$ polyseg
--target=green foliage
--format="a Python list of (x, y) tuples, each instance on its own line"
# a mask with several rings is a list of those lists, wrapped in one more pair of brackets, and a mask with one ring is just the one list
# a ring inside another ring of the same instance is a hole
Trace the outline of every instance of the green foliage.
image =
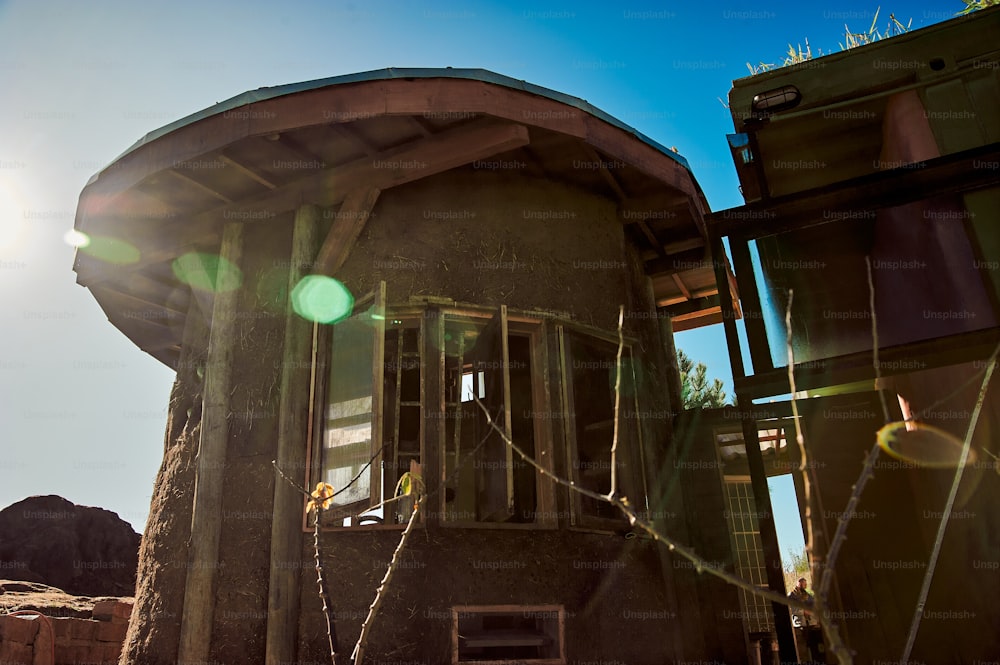
[(967, 6), (961, 11), (957, 12), (957, 15), (965, 15), (987, 7), (1000, 5), (1000, 0), (961, 0)]
[[(880, 11), (880, 6), (876, 11), (870, 27), (867, 32), (852, 32), (848, 25), (844, 26), (845, 34), (843, 42), (839, 44), (841, 50), (846, 50), (908, 32), (912, 23), (912, 19), (904, 25), (893, 14), (889, 14), (889, 21), (884, 31), (876, 27)], [(797, 64), (813, 59), (814, 55), (806, 38), (804, 50), (801, 45), (793, 46), (789, 43), (787, 52), (780, 64), (766, 63), (762, 61), (756, 65), (746, 63), (750, 73), (754, 75), (774, 69)], [(1000, 0), (961, 0), (969, 6), (962, 13), (967, 13), (974, 10), (969, 7), (976, 4), (975, 9), (991, 4), (998, 4)], [(816, 57), (823, 56), (823, 51), (819, 50)]]
[(804, 545), (800, 552), (790, 552), (788, 558), (784, 563), (785, 571), (796, 576), (796, 580), (800, 577), (807, 577), (810, 570), (809, 559)]
[[(681, 390), (684, 409), (701, 408), (715, 408), (727, 405), (723, 382), (716, 378), (709, 383), (707, 376), (707, 367), (702, 363), (695, 364), (682, 350), (678, 349), (677, 353), (678, 365), (681, 377)], [(735, 404), (735, 395), (731, 403)]]

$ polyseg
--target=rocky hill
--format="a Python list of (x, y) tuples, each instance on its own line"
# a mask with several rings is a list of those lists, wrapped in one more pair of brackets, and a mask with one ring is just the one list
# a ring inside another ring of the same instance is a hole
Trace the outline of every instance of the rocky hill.
[(0, 578), (40, 583), (55, 587), (73, 595), (92, 596), (130, 596), (134, 595), (140, 535), (113, 512), (99, 508), (79, 506), (59, 496), (51, 495), (29, 497), (0, 511)]

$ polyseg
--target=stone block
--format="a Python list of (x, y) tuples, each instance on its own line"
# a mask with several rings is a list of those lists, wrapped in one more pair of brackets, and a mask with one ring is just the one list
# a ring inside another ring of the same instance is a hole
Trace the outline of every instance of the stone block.
[(0, 663), (4, 663), (4, 665), (32, 665), (33, 653), (32, 646), (11, 640), (5, 640), (0, 643)]
[(83, 619), (64, 617), (49, 618), (53, 626), (56, 637), (57, 645), (65, 640), (93, 640), (98, 626), (99, 622), (89, 619)]
[(42, 620), (37, 616), (12, 616), (6, 615), (0, 617), (0, 640), (14, 642), (22, 644), (31, 644), (39, 630), (39, 625)]
[(35, 638), (34, 644), (33, 665), (55, 665), (53, 646), (53, 635), (46, 624), (42, 623)]
[(102, 645), (103, 653), (103, 662), (113, 665), (117, 664), (121, 653), (123, 649), (123, 643), (106, 643)]
[(124, 639), (128, 629), (128, 623), (102, 622), (98, 622), (95, 634), (97, 640), (101, 642), (115, 642), (120, 644)]
[(103, 600), (96, 602), (92, 614), (94, 619), (102, 621), (109, 621), (127, 624), (131, 615), (133, 604), (129, 602), (114, 600)]

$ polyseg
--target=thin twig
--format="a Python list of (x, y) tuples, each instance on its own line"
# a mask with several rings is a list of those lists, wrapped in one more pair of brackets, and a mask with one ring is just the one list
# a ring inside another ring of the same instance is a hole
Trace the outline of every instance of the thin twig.
[(970, 452), (971, 443), (987, 392), (990, 380), (997, 363), (997, 349), (990, 358), (964, 440), (963, 447), (936, 536), (914, 613), (905, 647), (899, 663), (904, 665), (908, 662), (920, 623), (929, 590), (946, 530)]
[(341, 489), (336, 491), (332, 496), (335, 497), (349, 489), (356, 482), (379, 455), (385, 450), (389, 443), (385, 443), (367, 462), (350, 482)]
[(875, 385), (880, 398), (884, 420), (887, 424), (890, 420), (890, 416), (887, 401), (881, 386), (881, 366), (879, 358), (879, 349), (880, 345), (879, 340), (877, 322), (875, 296), (875, 290), (873, 278), (871, 260), (869, 256), (866, 256), (867, 281), (869, 289), (869, 306), (872, 323), (873, 357), (873, 367), (876, 381)]
[[(838, 524), (828, 551), (826, 565), (821, 576), (819, 593), (826, 599), (833, 579), (835, 564), (846, 535), (847, 528), (856, 511), (862, 493), (868, 481), (874, 477), (874, 468), (880, 454), (880, 448), (877, 441), (867, 455), (862, 471), (852, 488), (852, 492), (845, 509), (838, 517)], [(875, 291), (870, 257), (866, 256), (867, 273), (869, 292), (869, 304), (872, 323), (873, 365), (875, 377), (875, 385), (880, 397), (885, 423), (890, 421), (888, 406), (881, 384), (881, 367), (879, 359), (879, 349), (880, 345), (875, 304)]]
[(276, 460), (272, 460), (272, 465), (277, 473), (294, 488), (302, 494), (308, 499), (312, 499), (312, 495), (308, 491), (298, 484), (287, 475), (283, 471), (279, 466)]
[(623, 329), (624, 306), (620, 306), (617, 329), (618, 333), (618, 344), (616, 360), (615, 400), (614, 405), (613, 432), (611, 451), (611, 480), (608, 498), (613, 500), (617, 495), (617, 467), (616, 460), (619, 437), (620, 386), (621, 380), (621, 362), (624, 344), (622, 327)]
[(799, 471), (802, 475), (804, 491), (805, 517), (805, 522), (807, 530), (807, 551), (815, 566), (814, 533), (814, 524), (812, 513), (811, 487), (810, 476), (807, 471), (810, 467), (799, 415), (796, 396), (796, 387), (794, 373), (795, 360), (793, 345), (793, 336), (791, 316), (793, 300), (793, 290), (789, 289), (785, 315), (786, 333), (787, 361), (787, 371), (791, 395), (791, 404), (793, 420), (800, 457)]
[(402, 494), (391, 497), (361, 511), (354, 516), (359, 517), (365, 514), (376, 510), (401, 499), (409, 495)]
[(320, 510), (316, 510), (314, 517), (314, 554), (315, 568), (317, 575), (317, 581), (319, 593), (322, 603), (322, 609), (326, 624), (328, 643), (332, 665), (336, 665), (336, 644), (334, 622), (326, 593), (321, 560), (320, 539)]
[(415, 505), (406, 527), (394, 552), (385, 574), (377, 590), (374, 600), (370, 606), (369, 611), (362, 625), (361, 632), (351, 657), (352, 665), (361, 665), (364, 654), (364, 650), (373, 621), (382, 602), (389, 582), (396, 569), (401, 553), (414, 526), (419, 509), (426, 497), (421, 497)]
[(670, 551), (676, 553), (692, 562), (697, 572), (703, 572), (719, 578), (737, 587), (769, 600), (798, 609), (809, 610), (811, 606), (772, 591), (762, 589), (735, 575), (719, 569), (686, 547), (678, 543), (668, 536), (660, 532), (650, 523), (641, 518), (637, 512), (625, 501), (617, 497), (612, 499), (607, 495), (592, 491), (578, 485), (574, 481), (561, 478), (542, 466), (517, 446), (497, 425), (484, 405), (476, 397), (475, 401), (486, 414), (488, 424), (499, 434), (506, 444), (526, 462), (545, 476), (558, 484), (589, 498), (608, 503), (618, 508), (628, 519), (631, 525), (640, 527), (654, 539), (665, 544)]
[[(824, 566), (815, 551), (815, 523), (812, 512), (812, 482), (815, 478), (813, 466), (809, 461), (798, 410), (794, 372), (795, 363), (792, 328), (792, 318), (793, 290), (789, 289), (785, 315), (787, 358), (787, 370), (790, 388), (792, 413), (800, 456), (799, 470), (803, 481), (807, 541), (806, 550), (812, 564), (813, 570), (821, 570), (824, 576), (832, 569), (829, 563)], [(830, 649), (840, 663), (847, 665), (853, 662), (852, 654), (843, 642), (829, 609), (827, 595), (822, 590), (814, 596), (813, 605), (808, 611), (818, 616), (818, 621), (827, 636)]]

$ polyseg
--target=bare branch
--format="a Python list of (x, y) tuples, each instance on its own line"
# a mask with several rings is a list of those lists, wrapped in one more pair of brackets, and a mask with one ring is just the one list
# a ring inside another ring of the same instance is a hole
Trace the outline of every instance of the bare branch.
[(280, 476), (283, 479), (287, 482), (294, 488), (308, 499), (312, 498), (311, 493), (299, 485), (287, 475), (283, 471), (279, 466), (276, 460), (272, 460), (272, 465), (275, 470)]
[(653, 539), (666, 545), (670, 551), (676, 553), (692, 562), (699, 573), (703, 572), (719, 578), (731, 584), (763, 598), (795, 608), (804, 610), (813, 609), (808, 605), (769, 590), (764, 590), (737, 576), (719, 569), (657, 529), (649, 522), (641, 518), (633, 508), (620, 498), (613, 498), (581, 487), (573, 481), (564, 479), (550, 472), (517, 446), (495, 422), (482, 402), (477, 399), (475, 401), (485, 413), (490, 427), (499, 434), (506, 444), (526, 462), (537, 470), (544, 476), (584, 496), (614, 505), (627, 517), (631, 525), (637, 526), (648, 533)]
[(617, 329), (618, 329), (618, 345), (616, 359), (616, 370), (614, 416), (613, 421), (613, 434), (611, 452), (611, 483), (608, 498), (611, 499), (617, 496), (617, 467), (616, 460), (619, 437), (620, 388), (621, 380), (621, 362), (624, 343), (622, 330), (623, 326), (624, 306), (620, 306)]
[(314, 556), (315, 568), (317, 575), (317, 583), (327, 630), (328, 646), (330, 650), (330, 656), (332, 665), (336, 665), (336, 641), (334, 637), (335, 633), (332, 612), (328, 602), (323, 575), (323, 570), (321, 561), (320, 538), (320, 517), (321, 513), (318, 509), (315, 513), (314, 528)]
[[(852, 492), (845, 509), (839, 516), (837, 528), (829, 547), (826, 564), (821, 575), (819, 594), (826, 600), (832, 582), (834, 569), (841, 547), (846, 538), (847, 527), (854, 515), (862, 493), (867, 483), (874, 475), (874, 466), (880, 454), (880, 449), (877, 440), (866, 457), (862, 472), (852, 488)], [(875, 384), (880, 396), (885, 420), (887, 423), (890, 419), (887, 403), (881, 387), (881, 371), (879, 359), (879, 341), (875, 303), (875, 294), (870, 257), (866, 257), (866, 261), (869, 291), (869, 302), (872, 324), (873, 356), (873, 364), (876, 380)]]
[(352, 654), (351, 660), (353, 665), (361, 665), (367, 640), (373, 621), (384, 598), (386, 589), (397, 566), (403, 549), (416, 521), (420, 506), (425, 502), (426, 494), (415, 504), (406, 527), (401, 536), (385, 574), (379, 586), (366, 618), (363, 622), (361, 632)]
[(791, 394), (791, 406), (800, 458), (799, 470), (802, 475), (804, 491), (805, 521), (807, 532), (807, 541), (806, 546), (807, 552), (814, 566), (816, 565), (814, 543), (814, 523), (812, 514), (811, 485), (810, 476), (807, 471), (810, 467), (799, 415), (796, 396), (796, 387), (794, 375), (795, 358), (794, 356), (791, 314), (794, 294), (790, 288), (788, 295), (785, 317), (786, 331), (787, 363), (787, 371)]
[[(809, 462), (800, 420), (797, 403), (794, 373), (795, 360), (794, 356), (791, 313), (793, 300), (793, 292), (790, 288), (785, 314), (787, 359), (787, 369), (791, 395), (791, 405), (800, 457), (799, 470), (802, 476), (804, 490), (805, 520), (807, 532), (807, 541), (806, 548), (813, 570), (822, 570), (822, 577), (827, 577), (832, 568), (829, 563), (824, 566), (815, 551), (815, 523), (812, 512), (812, 476), (811, 471), (813, 467)], [(814, 606), (808, 609), (818, 615), (818, 620), (828, 638), (830, 650), (842, 665), (848, 665), (853, 662), (852, 655), (840, 637), (838, 628), (832, 619), (828, 604), (828, 596), (822, 590), (814, 596)]]
[(966, 434), (961, 455), (955, 473), (935, 539), (911, 624), (907, 640), (900, 662), (905, 665), (908, 661), (919, 626), (947, 526), (969, 456), (971, 443), (986, 395), (991, 377), (996, 366), (1000, 345), (991, 355)]

